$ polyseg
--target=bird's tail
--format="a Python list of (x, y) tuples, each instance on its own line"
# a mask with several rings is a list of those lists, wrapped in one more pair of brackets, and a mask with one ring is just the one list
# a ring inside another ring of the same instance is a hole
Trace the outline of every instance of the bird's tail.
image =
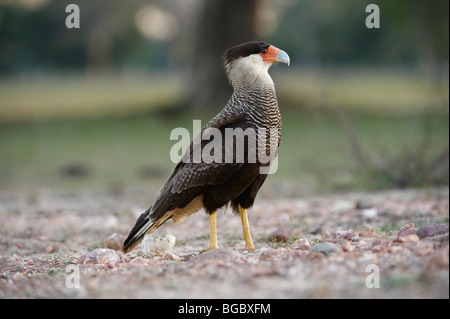
[(160, 219), (156, 220), (152, 220), (150, 216), (152, 208), (152, 206), (140, 215), (135, 225), (131, 230), (128, 236), (123, 245), (122, 252), (126, 253), (130, 252), (134, 247), (140, 243), (146, 234), (151, 233), (155, 230), (166, 221), (166, 219), (162, 220)]

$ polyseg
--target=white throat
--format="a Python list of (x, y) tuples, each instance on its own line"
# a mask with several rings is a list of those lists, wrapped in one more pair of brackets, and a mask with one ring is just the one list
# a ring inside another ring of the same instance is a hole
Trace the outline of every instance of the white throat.
[(254, 88), (263, 88), (267, 87), (274, 88), (274, 83), (268, 72), (269, 68), (273, 64), (269, 63), (265, 63), (259, 54), (254, 54), (246, 57), (237, 59), (226, 65), (226, 70), (230, 81), (235, 91), (246, 90)]

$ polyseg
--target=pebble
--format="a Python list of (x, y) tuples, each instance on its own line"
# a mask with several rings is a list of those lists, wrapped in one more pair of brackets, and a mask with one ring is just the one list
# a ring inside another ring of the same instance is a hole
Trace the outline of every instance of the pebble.
[(375, 238), (382, 239), (382, 236), (376, 234), (371, 232), (365, 231), (366, 232), (361, 232), (359, 233), (359, 237), (366, 238)]
[(344, 241), (340, 243), (340, 246), (343, 251), (346, 252), (354, 250), (354, 246), (352, 245), (350, 241)]
[(147, 234), (142, 241), (141, 245), (141, 249), (143, 256), (149, 258), (157, 256), (164, 256), (172, 253), (176, 241), (176, 237), (172, 235), (168, 234), (164, 237), (153, 236), (152, 234)]
[(447, 224), (432, 224), (434, 225), (430, 225), (422, 227), (417, 230), (417, 236), (421, 239), (427, 237), (432, 237), (437, 235), (441, 235), (449, 232), (449, 225)]
[(361, 239), (357, 242), (356, 247), (361, 249), (365, 249), (369, 248), (371, 244), (368, 241)]
[(55, 252), (55, 247), (52, 245), (47, 245), (44, 249), (45, 253), (51, 253)]
[(98, 248), (86, 254), (85, 254), (78, 259), (78, 263), (81, 264), (108, 264), (112, 262), (118, 262), (120, 259), (120, 257), (115, 250), (103, 248)]
[(342, 251), (339, 245), (327, 242), (325, 243), (318, 243), (312, 247), (311, 252), (323, 253), (323, 254), (327, 255), (331, 253), (336, 252)]
[(361, 239), (361, 237), (357, 236), (355, 236), (351, 238), (351, 241), (354, 242), (359, 242)]
[(347, 231), (336, 231), (333, 237), (333, 238), (338, 239), (343, 239), (350, 240), (355, 237), (355, 234), (352, 233)]
[(403, 237), (406, 236), (413, 234), (416, 234), (418, 230), (414, 225), (413, 223), (408, 223), (410, 224), (403, 225), (400, 230), (399, 230), (397, 234), (397, 238)]
[(373, 207), (373, 205), (371, 201), (366, 199), (359, 199), (356, 203), (356, 209), (369, 209)]
[(409, 242), (414, 242), (420, 240), (420, 239), (416, 234), (418, 230), (419, 229), (415, 228), (413, 223), (409, 223), (401, 227), (401, 228), (398, 232), (396, 237), (394, 240), (394, 242), (404, 243)]
[(365, 208), (367, 209), (363, 209), (362, 214), (363, 217), (367, 219), (371, 219), (375, 218), (378, 214), (378, 210), (375, 208)]
[(352, 244), (350, 240), (342, 238), (334, 238), (330, 239), (327, 239), (324, 241), (323, 242), (336, 244), (337, 245), (345, 252), (354, 250), (354, 246)]
[(104, 242), (106, 248), (112, 249), (120, 251), (122, 250), (122, 247), (125, 240), (125, 237), (122, 235), (115, 233), (114, 233), (108, 237)]
[(415, 234), (411, 234), (409, 235), (398, 237), (395, 240), (394, 238), (394, 242), (401, 242), (399, 243), (412, 242), (418, 241), (421, 239)]
[(302, 238), (298, 240), (290, 247), (294, 249), (306, 250), (310, 250), (311, 248), (311, 246), (307, 239), (303, 238)]
[(288, 242), (291, 238), (291, 232), (290, 232), (287, 230), (283, 229), (279, 229), (269, 234), (268, 239), (273, 242)]

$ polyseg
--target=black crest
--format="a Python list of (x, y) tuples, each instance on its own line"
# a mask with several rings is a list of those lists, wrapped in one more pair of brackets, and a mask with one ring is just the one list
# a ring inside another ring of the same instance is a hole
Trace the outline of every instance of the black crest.
[(247, 42), (230, 48), (226, 50), (223, 56), (223, 60), (224, 66), (235, 60), (241, 57), (246, 57), (253, 54), (257, 54), (262, 52), (268, 48), (270, 44), (265, 42), (251, 41), (252, 42)]

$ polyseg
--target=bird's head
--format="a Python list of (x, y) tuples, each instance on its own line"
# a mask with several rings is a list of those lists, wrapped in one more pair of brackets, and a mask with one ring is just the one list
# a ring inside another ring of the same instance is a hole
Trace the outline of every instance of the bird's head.
[(250, 41), (227, 49), (223, 57), (224, 65), (231, 83), (235, 88), (239, 86), (252, 86), (256, 83), (261, 84), (267, 83), (273, 86), (273, 82), (268, 73), (270, 66), (274, 63), (281, 63), (290, 64), (290, 59), (287, 53), (266, 42), (262, 42)]

